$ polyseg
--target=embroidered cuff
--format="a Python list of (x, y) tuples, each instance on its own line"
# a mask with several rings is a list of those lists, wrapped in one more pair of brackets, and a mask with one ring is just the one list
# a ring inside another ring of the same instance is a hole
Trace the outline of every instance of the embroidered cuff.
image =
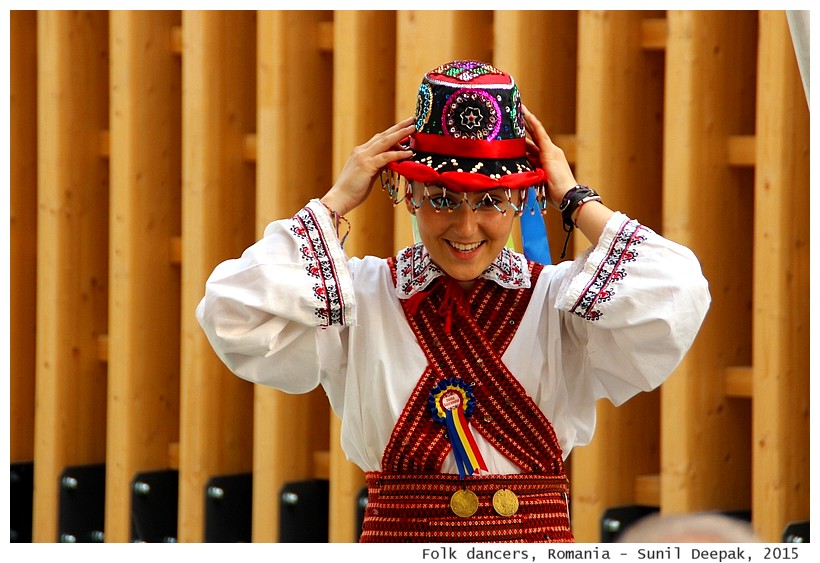
[(347, 258), (338, 239), (333, 222), (327, 209), (317, 199), (313, 199), (293, 217), (292, 233), (299, 241), (299, 250), (307, 275), (313, 282), (312, 291), (317, 304), (315, 314), (319, 321), (320, 326), (341, 325), (354, 325), (356, 317), (356, 304), (351, 273), (347, 264)]
[(558, 308), (592, 321), (600, 319), (604, 314), (600, 306), (611, 299), (617, 291), (618, 283), (627, 276), (626, 264), (634, 261), (638, 258), (637, 246), (646, 239), (643, 225), (617, 211), (608, 222), (597, 245), (584, 251), (573, 263), (566, 281), (562, 285), (557, 303)]

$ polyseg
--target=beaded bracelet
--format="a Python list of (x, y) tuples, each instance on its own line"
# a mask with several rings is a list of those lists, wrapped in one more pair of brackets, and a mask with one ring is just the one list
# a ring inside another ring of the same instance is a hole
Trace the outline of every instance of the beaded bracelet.
[(601, 201), (601, 197), (592, 189), (586, 186), (581, 185), (577, 185), (566, 192), (558, 208), (562, 215), (563, 227), (567, 235), (560, 258), (565, 258), (567, 247), (571, 232), (577, 226), (571, 217), (581, 206), (590, 201)]
[[(340, 241), (340, 245), (343, 247), (346, 239), (349, 234), (351, 229), (351, 225), (348, 219), (331, 208), (321, 200), (318, 201), (327, 209), (331, 216), (336, 231), (337, 237)], [(346, 231), (342, 237), (340, 234), (340, 221), (344, 222), (346, 226)]]

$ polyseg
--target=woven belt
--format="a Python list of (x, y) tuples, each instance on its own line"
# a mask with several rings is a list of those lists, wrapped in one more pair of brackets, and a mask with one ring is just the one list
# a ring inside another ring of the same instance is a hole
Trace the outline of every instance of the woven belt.
[(384, 541), (502, 542), (511, 541), (534, 542), (573, 542), (568, 513), (568, 483), (565, 476), (520, 475), (500, 476), (473, 476), (466, 480), (450, 474), (388, 475), (370, 471), (367, 475), (368, 497), (361, 542)]

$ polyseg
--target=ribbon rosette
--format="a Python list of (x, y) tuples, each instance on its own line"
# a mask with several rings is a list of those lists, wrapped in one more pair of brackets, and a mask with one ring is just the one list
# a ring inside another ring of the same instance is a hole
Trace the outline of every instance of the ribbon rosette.
[(469, 385), (459, 378), (442, 379), (430, 392), (429, 405), (433, 419), (445, 425), (459, 472), (460, 478), (473, 474), (480, 469), (487, 472), (487, 467), (481, 455), (467, 422), (475, 408), (475, 398)]

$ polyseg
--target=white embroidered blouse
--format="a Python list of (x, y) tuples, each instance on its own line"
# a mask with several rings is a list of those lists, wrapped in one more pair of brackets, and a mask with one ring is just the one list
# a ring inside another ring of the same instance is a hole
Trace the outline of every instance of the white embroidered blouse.
[[(318, 200), (312, 200), (292, 218), (270, 222), (262, 238), (239, 257), (219, 264), (209, 278), (196, 315), (216, 353), (237, 376), (290, 393), (303, 393), (322, 385), (341, 424), (342, 447), (347, 457), (365, 471), (380, 471), (382, 455), (397, 419), (428, 362), (406, 320), (399, 301), (421, 290), (442, 273), (420, 243), (397, 254), (397, 282), (394, 286), (387, 261), (377, 257), (347, 258), (338, 240), (329, 213)], [(596, 425), (595, 400), (605, 397), (617, 406), (639, 392), (655, 389), (670, 375), (691, 345), (711, 302), (707, 284), (694, 253), (617, 212), (598, 241), (574, 260), (544, 267), (520, 324), (502, 359), (553, 425), (565, 458), (574, 446), (588, 444)], [(525, 257), (506, 248), (482, 275), (509, 289), (530, 286)], [(490, 473), (506, 474), (521, 471), (474, 432)], [(457, 474), (453, 455), (449, 455), (441, 471)]]

